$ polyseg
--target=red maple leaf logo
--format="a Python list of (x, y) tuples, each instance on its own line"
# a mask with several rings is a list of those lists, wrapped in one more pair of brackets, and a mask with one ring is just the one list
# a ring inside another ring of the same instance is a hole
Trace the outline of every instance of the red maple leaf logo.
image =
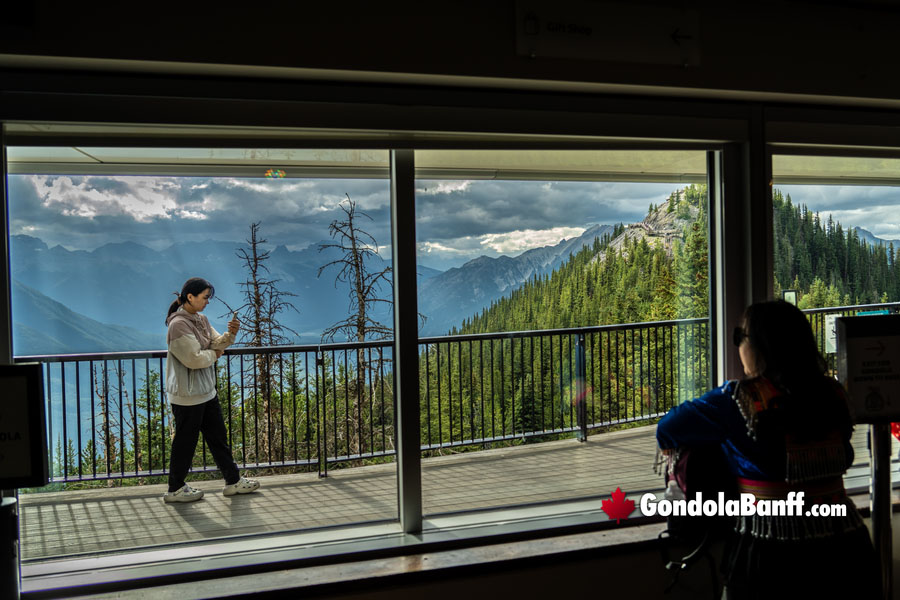
[(618, 487), (611, 495), (612, 500), (602, 500), (602, 510), (607, 514), (610, 519), (616, 519), (617, 524), (623, 519), (627, 519), (635, 508), (635, 502), (632, 500), (625, 500), (625, 493)]

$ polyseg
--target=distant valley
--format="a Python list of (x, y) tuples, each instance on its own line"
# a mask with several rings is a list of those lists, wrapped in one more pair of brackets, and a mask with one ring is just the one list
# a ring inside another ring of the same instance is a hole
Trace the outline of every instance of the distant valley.
[[(217, 298), (205, 312), (215, 327), (224, 330), (228, 305), (235, 308), (242, 304), (239, 284), (246, 274), (235, 252), (242, 244), (226, 241), (181, 242), (159, 251), (134, 243), (107, 244), (92, 251), (71, 251), (61, 246), (48, 247), (42, 240), (24, 234), (10, 237), (14, 347), (16, 355), (154, 350), (165, 348), (165, 313), (176, 292), (187, 278), (201, 275), (215, 284)], [(516, 256), (480, 257), (443, 272), (421, 265), (417, 267), (419, 289), (418, 312), (425, 317), (419, 333), (423, 336), (441, 336), (521, 287), (527, 281), (554, 273), (582, 248), (614, 233), (611, 225), (593, 225), (581, 235), (553, 245), (532, 249)], [(295, 343), (320, 343), (322, 330), (347, 317), (349, 291), (345, 283), (335, 282), (336, 269), (328, 269), (319, 277), (319, 267), (341, 257), (333, 247), (320, 252), (318, 243), (305, 249), (293, 251), (282, 245), (271, 250), (268, 277), (279, 280), (278, 287), (297, 296), (291, 299), (299, 311), (282, 313), (283, 323), (300, 334)], [(679, 227), (670, 211), (651, 211), (643, 222), (625, 227), (608, 247), (619, 252), (626, 242), (653, 237), (652, 243), (663, 243), (669, 253)], [(856, 236), (872, 246), (893, 244), (900, 248), (900, 240), (884, 240), (857, 226)], [(388, 304), (374, 318), (390, 327), (392, 316)], [(390, 261), (376, 256), (368, 267), (375, 272), (390, 265)], [(380, 290), (382, 297), (390, 297), (389, 285)]]
[[(10, 238), (13, 288), (14, 350), (17, 355), (98, 352), (163, 349), (165, 344), (164, 315), (176, 292), (188, 277), (203, 276), (216, 286), (216, 296), (226, 303), (214, 300), (205, 313), (220, 330), (224, 328), (226, 305), (234, 307), (241, 305), (239, 283), (245, 274), (235, 252), (240, 244), (222, 241), (180, 242), (160, 252), (135, 243), (108, 244), (91, 251), (70, 251), (61, 246), (49, 247), (40, 239), (18, 234)], [(606, 225), (590, 227), (583, 235), (552, 246), (534, 249), (515, 257), (481, 257), (444, 273), (420, 264), (417, 269), (419, 281), (419, 312), (426, 317), (421, 335), (441, 335), (534, 276), (552, 272), (580, 248), (613, 229)], [(333, 270), (327, 270), (318, 278), (318, 267), (340, 257), (333, 248), (319, 252), (318, 243), (298, 252), (282, 246), (273, 249), (267, 264), (280, 289), (297, 295), (291, 299), (300, 312), (283, 312), (283, 322), (300, 334), (297, 343), (318, 343), (322, 330), (347, 316), (348, 298), (345, 284), (335, 285)], [(388, 325), (393, 320), (389, 311), (384, 310), (375, 317)], [(391, 264), (377, 257), (370, 268), (376, 270)], [(384, 297), (390, 294), (389, 286), (382, 290)]]

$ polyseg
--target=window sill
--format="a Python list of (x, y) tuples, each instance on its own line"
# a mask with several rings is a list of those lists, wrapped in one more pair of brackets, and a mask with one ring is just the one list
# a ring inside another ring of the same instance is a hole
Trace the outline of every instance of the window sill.
[[(372, 578), (399, 578), (448, 570), (589, 551), (594, 556), (633, 549), (653, 543), (666, 526), (663, 517), (642, 517), (638, 509), (622, 524), (615, 524), (602, 510), (602, 498), (459, 514), (437, 515), (425, 520), (422, 535), (403, 534), (397, 521), (205, 542), (98, 557), (66, 559), (23, 566), (23, 599), (64, 597), (152, 589), (154, 597), (166, 597), (189, 581), (193, 595), (204, 597), (289, 589), (320, 590), (339, 588)], [(868, 494), (857, 491), (850, 496), (865, 517), (869, 515)], [(893, 512), (900, 510), (900, 496), (894, 495)], [(632, 493), (627, 497), (637, 504), (642, 493)]]
[[(577, 501), (427, 518), (421, 535), (404, 534), (396, 522), (226, 540), (99, 557), (53, 561), (23, 566), (23, 599), (55, 598), (153, 588), (154, 594), (171, 591), (190, 581), (192, 594), (216, 596), (226, 592), (235, 594), (284, 589), (332, 587), (374, 577), (392, 577), (580, 551), (601, 552), (654, 541), (665, 526), (663, 519), (641, 517), (639, 511), (618, 526), (601, 511), (602, 498)], [(641, 494), (628, 495), (637, 503)]]

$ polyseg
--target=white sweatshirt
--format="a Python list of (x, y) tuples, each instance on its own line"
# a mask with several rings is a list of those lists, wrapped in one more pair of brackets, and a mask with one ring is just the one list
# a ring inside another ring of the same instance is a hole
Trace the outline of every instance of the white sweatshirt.
[(167, 338), (168, 348), (166, 374), (166, 390), (170, 403), (180, 405), (198, 405), (210, 400), (216, 396), (216, 350), (223, 350), (234, 342), (234, 335), (230, 333), (220, 334), (210, 325), (206, 317), (199, 313), (192, 314), (180, 308), (167, 318), (168, 331)]

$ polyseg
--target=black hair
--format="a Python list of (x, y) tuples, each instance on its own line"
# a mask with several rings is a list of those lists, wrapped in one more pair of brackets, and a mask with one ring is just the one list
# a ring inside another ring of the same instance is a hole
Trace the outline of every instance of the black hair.
[(195, 277), (185, 282), (180, 293), (176, 292), (173, 294), (178, 297), (169, 307), (167, 315), (167, 320), (170, 315), (177, 311), (180, 306), (186, 302), (188, 298), (188, 293), (196, 296), (201, 294), (204, 290), (209, 289), (210, 293), (210, 298), (214, 297), (215, 290), (212, 284), (203, 278)]
[(827, 364), (820, 352), (810, 324), (803, 312), (795, 306), (782, 300), (755, 303), (744, 311), (743, 324), (744, 330), (757, 359), (762, 362), (762, 374), (774, 383), (789, 390), (819, 379), (825, 373)]
[[(803, 312), (793, 305), (781, 300), (753, 304), (744, 312), (744, 329), (764, 377), (786, 393), (777, 404), (780, 419), (770, 415), (759, 420), (757, 431), (760, 440), (772, 434), (782, 440), (787, 432), (799, 439), (816, 439), (836, 429), (848, 440), (852, 432), (852, 419), (845, 395), (836, 381), (826, 376), (827, 363), (820, 352), (810, 324)], [(744, 404), (753, 413), (756, 409), (744, 399)]]

